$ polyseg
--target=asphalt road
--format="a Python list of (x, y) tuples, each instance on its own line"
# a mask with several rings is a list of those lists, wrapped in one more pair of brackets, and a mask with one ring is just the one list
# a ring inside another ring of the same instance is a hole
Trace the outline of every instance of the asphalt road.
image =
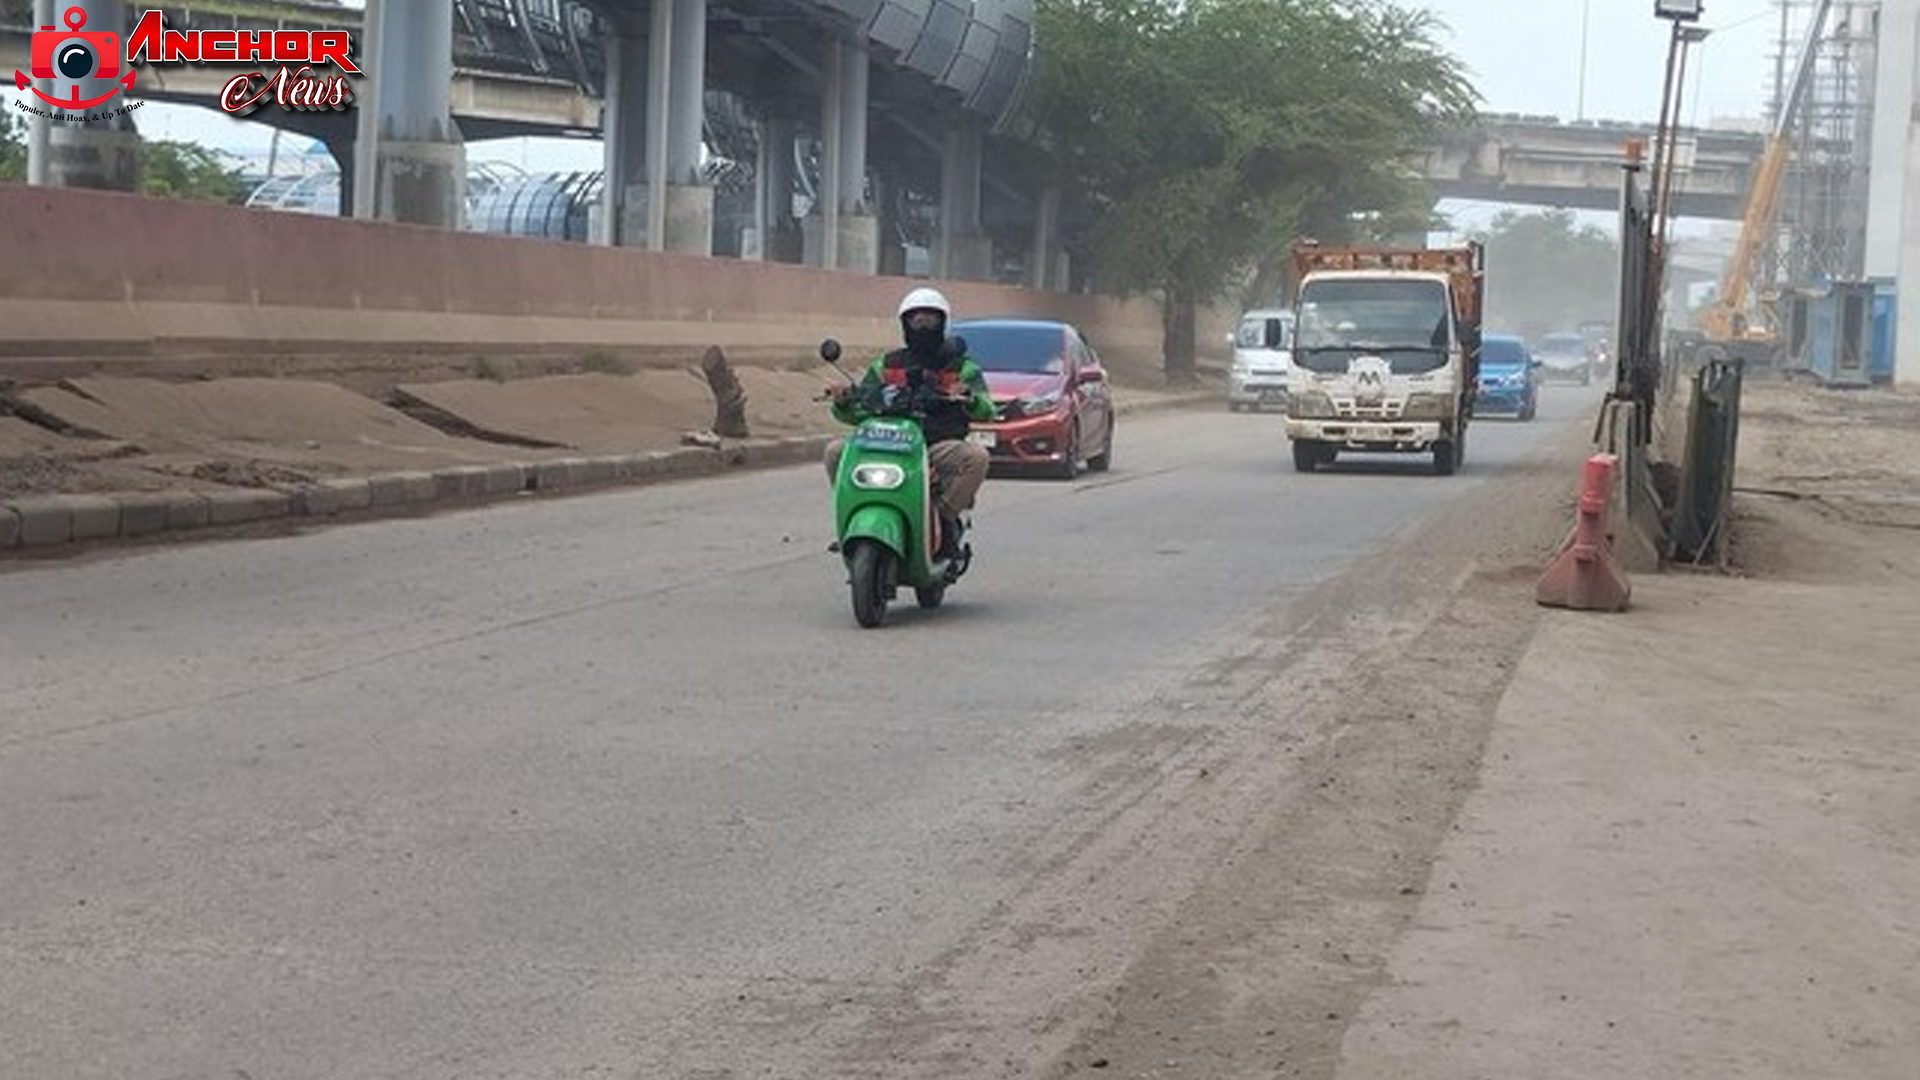
[[(976, 518), (974, 569), (936, 613), (898, 606), (882, 631), (857, 630), (830, 540), (825, 477), (804, 467), (263, 539), (194, 544), (0, 574), (0, 1077), (679, 1077), (900, 1075), (887, 1056), (942, 1075), (939, 1047), (985, 1044), (1033, 1019), (1019, 1002), (966, 1001), (954, 973), (990, 941), (1030, 933), (1007, 914), (1039, 891), (1075, 906), (1074, 856), (1116, 841), (1118, 819), (1153, 819), (1167, 763), (1206, 741), (1226, 720), (1180, 701), (1182, 680), (1234, 649), (1234, 637), (1571, 426), (1590, 423), (1595, 394), (1554, 388), (1537, 423), (1481, 422), (1461, 476), (1426, 476), (1425, 458), (1375, 458), (1310, 477), (1293, 473), (1276, 416), (1196, 412), (1122, 419), (1114, 472), (1073, 482), (991, 480)], [(1127, 957), (1076, 955), (1070, 945), (1026, 954), (1067, 992)], [(1188, 878), (1172, 865), (1139, 893), (1176, 892)]]

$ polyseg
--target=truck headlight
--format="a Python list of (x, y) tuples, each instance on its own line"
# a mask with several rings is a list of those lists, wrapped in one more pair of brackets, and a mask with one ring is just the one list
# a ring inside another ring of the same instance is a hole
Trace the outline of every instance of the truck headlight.
[(851, 477), (853, 485), (857, 488), (872, 490), (890, 490), (900, 488), (905, 482), (905, 471), (901, 466), (889, 463), (865, 463), (855, 467)]
[(1409, 420), (1437, 420), (1446, 418), (1449, 413), (1449, 398), (1443, 395), (1430, 393), (1415, 393), (1409, 395), (1402, 412), (1402, 418)]
[(1330, 396), (1324, 392), (1308, 390), (1291, 394), (1287, 403), (1287, 413), (1290, 417), (1309, 420), (1330, 419), (1336, 416), (1335, 406)]

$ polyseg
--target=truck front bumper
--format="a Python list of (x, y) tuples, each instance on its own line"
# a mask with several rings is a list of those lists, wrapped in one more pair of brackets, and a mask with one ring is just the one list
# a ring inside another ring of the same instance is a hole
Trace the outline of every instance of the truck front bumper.
[(1289, 440), (1321, 442), (1352, 450), (1420, 452), (1429, 449), (1433, 443), (1448, 437), (1450, 423), (1437, 421), (1365, 420), (1303, 420), (1289, 417), (1284, 424)]

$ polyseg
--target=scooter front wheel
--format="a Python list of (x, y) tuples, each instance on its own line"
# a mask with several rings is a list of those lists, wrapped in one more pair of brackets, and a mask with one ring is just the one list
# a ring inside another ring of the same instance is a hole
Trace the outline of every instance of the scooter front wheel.
[(852, 605), (857, 623), (864, 628), (876, 628), (884, 621), (888, 603), (888, 576), (893, 555), (884, 545), (871, 541), (858, 543), (849, 560), (849, 576)]

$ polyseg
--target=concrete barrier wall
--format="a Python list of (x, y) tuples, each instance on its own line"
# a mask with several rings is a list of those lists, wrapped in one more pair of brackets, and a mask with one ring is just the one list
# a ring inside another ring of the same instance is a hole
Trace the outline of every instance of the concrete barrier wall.
[[(44, 377), (50, 370), (109, 369), (288, 373), (360, 367), (468, 366), (478, 357), (570, 359), (597, 350), (647, 363), (683, 363), (707, 345), (718, 344), (744, 363), (804, 362), (822, 336), (836, 336), (862, 351), (894, 340), (893, 306), (913, 282), (797, 267), (608, 248), (93, 192), (0, 184), (0, 369)], [(1150, 302), (1050, 293), (988, 284), (939, 282), (962, 316), (1044, 315), (1079, 324), (1111, 365), (1144, 373), (1160, 366), (1160, 311)], [(1224, 329), (1216, 316), (1203, 328), (1203, 355)]]

